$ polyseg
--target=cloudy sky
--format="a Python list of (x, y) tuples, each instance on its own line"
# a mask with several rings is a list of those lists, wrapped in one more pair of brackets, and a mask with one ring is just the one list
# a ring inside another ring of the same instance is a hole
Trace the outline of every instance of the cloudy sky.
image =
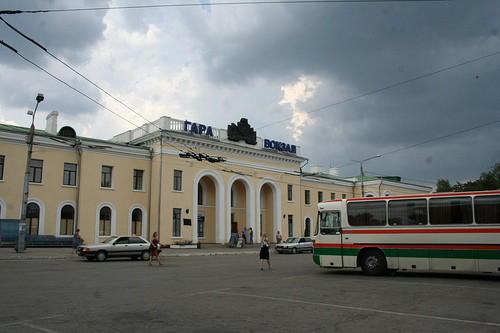
[[(222, 128), (245, 117), (261, 137), (301, 145), (301, 155), (310, 159), (304, 171), (319, 163), (325, 171), (337, 166), (341, 176), (359, 175), (359, 164), (351, 160), (363, 160), (377, 154), (382, 156), (363, 164), (367, 176), (398, 175), (405, 181), (431, 186), (441, 177), (453, 183), (478, 179), (481, 173), (500, 161), (500, 1), (494, 0), (324, 2), (296, 3), (253, 1), (210, 2), (157, 0), (153, 1), (68, 1), (2, 0), (0, 10), (52, 10), (47, 12), (0, 15), (8, 23), (47, 49), (48, 53), (22, 37), (0, 20), (0, 40), (17, 50), (17, 54), (0, 44), (0, 122), (29, 127), (32, 119), (25, 112), (35, 107), (37, 93), (44, 93), (45, 99), (37, 111), (35, 127), (45, 129), (45, 116), (54, 109), (59, 112), (58, 126), (71, 126), (82, 136), (106, 139), (142, 124), (166, 116)], [(62, 61), (116, 98), (117, 102), (57, 60)], [(158, 7), (121, 9), (145, 4)], [(71, 89), (68, 85), (95, 100), (98, 104)], [(93, 9), (67, 11), (62, 9)]]

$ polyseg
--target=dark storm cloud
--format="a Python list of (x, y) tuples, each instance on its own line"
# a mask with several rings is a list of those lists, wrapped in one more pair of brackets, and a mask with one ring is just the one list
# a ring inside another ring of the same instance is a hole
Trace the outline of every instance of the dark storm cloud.
[[(2, 16), (6, 20), (78, 69), (92, 60), (88, 77), (100, 77), (100, 83), (141, 104), (144, 98), (139, 92), (147, 80), (134, 69), (139, 68), (159, 80), (154, 94), (170, 93), (172, 99), (150, 107), (165, 110), (163, 115), (172, 116), (170, 106), (176, 103), (193, 121), (219, 122), (211, 125), (222, 128), (229, 123), (246, 116), (261, 136), (291, 142), (296, 131), (288, 128), (293, 111), (290, 102), (278, 104), (285, 95), (281, 87), (295, 84), (303, 76), (316, 83), (312, 97), (297, 102), (296, 106), (308, 115), (315, 123), (296, 127), (303, 131), (298, 142), (310, 164), (322, 164), (324, 168), (339, 166), (342, 177), (359, 174), (359, 164), (351, 162), (379, 154), (384, 155), (367, 163), (365, 170), (383, 175), (395, 175), (434, 182), (439, 178), (449, 178), (452, 182), (473, 179), (497, 161), (500, 149), (496, 143), (500, 138), (498, 123), (467, 132), (468, 129), (498, 120), (500, 55), (472, 61), (500, 51), (500, 2), (486, 1), (410, 2), (246, 5), (242, 6), (205, 6), (201, 7), (29, 14)], [(1, 106), (6, 110), (32, 107), (37, 92), (48, 92), (44, 107), (72, 114), (95, 112), (103, 109), (67, 89), (3, 47), (0, 62), (12, 77), (0, 80)], [(4, 9), (43, 9), (138, 5), (137, 1), (110, 2), (92, 1), (3, 1)], [(48, 56), (0, 22), (0, 38), (20, 51), (23, 55), (45, 67), (53, 64)], [(198, 81), (185, 85), (193, 90), (175, 90), (168, 80), (183, 69), (193, 76), (181, 76), (180, 83), (195, 77)], [(55, 74), (82, 90), (89, 91), (88, 86), (59, 67)]]

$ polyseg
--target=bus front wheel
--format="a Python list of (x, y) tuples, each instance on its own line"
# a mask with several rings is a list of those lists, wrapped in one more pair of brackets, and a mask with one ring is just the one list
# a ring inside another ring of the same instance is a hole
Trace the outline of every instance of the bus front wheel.
[(372, 276), (377, 276), (384, 275), (387, 271), (387, 263), (385, 257), (381, 251), (377, 250), (368, 250), (363, 254), (360, 265), (364, 274)]

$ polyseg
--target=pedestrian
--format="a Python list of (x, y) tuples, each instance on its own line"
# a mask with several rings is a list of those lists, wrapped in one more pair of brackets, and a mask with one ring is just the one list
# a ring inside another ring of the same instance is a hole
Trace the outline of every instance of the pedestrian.
[(259, 256), (260, 258), (260, 269), (263, 270), (263, 261), (267, 259), (268, 268), (270, 269), (272, 268), (270, 260), (269, 247), (269, 243), (268, 236), (266, 232), (264, 232), (261, 238), (261, 248)]
[(161, 247), (166, 245), (162, 244), (161, 244), (158, 238), (158, 233), (155, 231), (153, 234), (153, 235), (150, 242), (151, 243), (150, 248), (149, 266), (152, 266), (152, 257), (155, 256), (156, 256), (158, 263), (159, 261), (159, 266), (162, 266), (163, 264), (160, 259), (159, 256), (158, 244)]
[(80, 229), (76, 229), (76, 231), (73, 235), (72, 249), (72, 253), (74, 253), (77, 248), (78, 248), (79, 242), (81, 238), (80, 234), (79, 236)]
[(251, 226), (249, 229), (250, 244), (253, 244), (253, 230)]
[(245, 244), (247, 241), (246, 237), (247, 233), (247, 230), (245, 226), (244, 229), (242, 231), (242, 237), (244, 241)]
[(278, 244), (282, 242), (282, 236), (279, 231), (277, 231), (276, 238), (276, 240)]

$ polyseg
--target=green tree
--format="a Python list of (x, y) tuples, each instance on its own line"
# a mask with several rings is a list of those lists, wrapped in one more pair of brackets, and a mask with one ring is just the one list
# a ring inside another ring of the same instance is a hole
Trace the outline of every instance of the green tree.
[(447, 179), (438, 179), (437, 184), (436, 183), (437, 188), (436, 191), (439, 192), (450, 192), (452, 191), (452, 187)]
[(438, 179), (436, 186), (436, 192), (459, 192), (472, 191), (493, 190), (500, 189), (500, 162), (497, 162), (495, 165), (489, 168), (489, 171), (482, 172), (479, 179), (472, 181), (468, 181), (464, 183), (457, 182), (455, 185), (451, 186), (448, 180), (442, 179)]

